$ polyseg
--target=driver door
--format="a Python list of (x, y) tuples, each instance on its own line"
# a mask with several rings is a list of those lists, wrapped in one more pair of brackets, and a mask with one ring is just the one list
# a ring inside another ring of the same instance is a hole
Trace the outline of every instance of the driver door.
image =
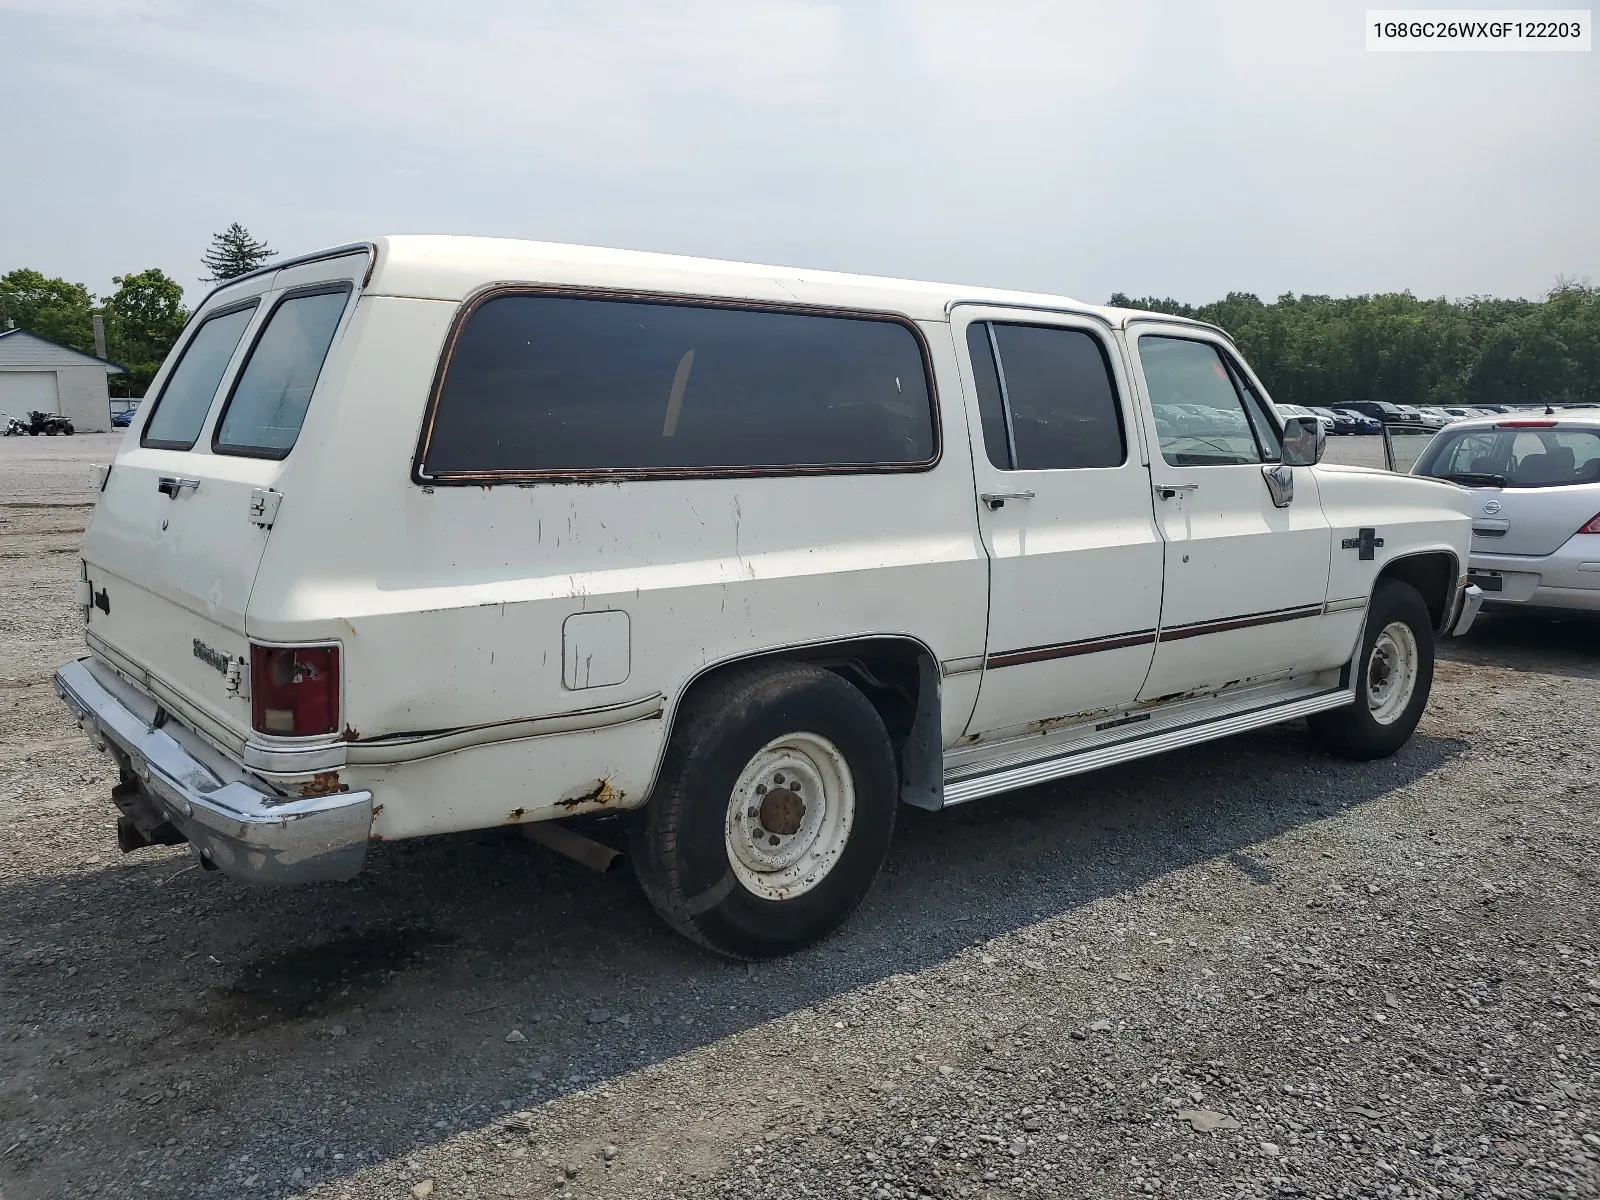
[[(1151, 470), (1156, 514), (1165, 542), (1164, 590), (1157, 646), (1139, 700), (1154, 702), (1221, 690), (1243, 682), (1290, 676), (1308, 659), (1326, 599), (1332, 540), (1312, 468), (1281, 466), (1281, 428), (1262, 392), (1222, 337), (1200, 328), (1135, 322), (1127, 335), (1152, 434)], [(1292, 473), (1292, 488), (1274, 490), (1267, 473)]]

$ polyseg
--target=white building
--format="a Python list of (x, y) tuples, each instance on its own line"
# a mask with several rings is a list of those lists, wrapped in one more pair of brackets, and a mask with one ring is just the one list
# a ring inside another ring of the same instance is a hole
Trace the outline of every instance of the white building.
[(78, 432), (102, 432), (111, 429), (107, 375), (126, 371), (116, 363), (59, 344), (21, 328), (0, 332), (0, 410), (26, 421), (30, 410), (64, 414)]

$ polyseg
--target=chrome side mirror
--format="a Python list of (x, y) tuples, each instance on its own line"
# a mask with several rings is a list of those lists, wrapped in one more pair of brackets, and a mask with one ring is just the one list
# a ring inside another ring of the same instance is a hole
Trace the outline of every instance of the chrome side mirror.
[(1282, 444), (1282, 463), (1288, 466), (1312, 466), (1319, 462), (1324, 454), (1326, 446), (1326, 434), (1319, 418), (1312, 416), (1291, 416), (1285, 419)]

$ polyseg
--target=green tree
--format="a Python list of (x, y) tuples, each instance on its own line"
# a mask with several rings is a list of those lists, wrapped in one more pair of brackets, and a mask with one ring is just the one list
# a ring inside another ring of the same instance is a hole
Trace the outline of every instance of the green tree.
[(240, 276), (259, 267), (277, 254), (265, 242), (257, 241), (240, 223), (234, 222), (224, 232), (212, 234), (210, 245), (203, 257), (203, 265), (211, 273), (205, 282), (220, 282)]
[(91, 314), (94, 298), (84, 285), (47, 277), (37, 270), (19, 267), (0, 277), (0, 329), (23, 328), (60, 343), (93, 354), (94, 344)]
[(188, 318), (181, 286), (158, 268), (151, 268), (138, 273), (112, 278), (117, 290), (104, 301), (108, 356), (127, 368), (127, 375), (111, 376), (110, 385), (118, 395), (143, 396), (151, 380), (180, 334)]

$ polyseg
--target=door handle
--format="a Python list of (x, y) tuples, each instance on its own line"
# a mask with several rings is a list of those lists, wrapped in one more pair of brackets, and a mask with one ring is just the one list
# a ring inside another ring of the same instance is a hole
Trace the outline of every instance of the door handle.
[(1153, 486), (1161, 499), (1172, 499), (1176, 494), (1198, 491), (1200, 484), (1195, 482), (1177, 484), (1169, 483), (1157, 483)]
[(158, 477), (158, 491), (171, 497), (175, 498), (179, 497), (185, 488), (197, 490), (200, 480), (176, 477)]
[(1031, 500), (1036, 496), (1034, 491), (1020, 491), (1018, 492), (996, 493), (980, 493), (980, 498), (992, 512), (1004, 507), (1006, 500)]

